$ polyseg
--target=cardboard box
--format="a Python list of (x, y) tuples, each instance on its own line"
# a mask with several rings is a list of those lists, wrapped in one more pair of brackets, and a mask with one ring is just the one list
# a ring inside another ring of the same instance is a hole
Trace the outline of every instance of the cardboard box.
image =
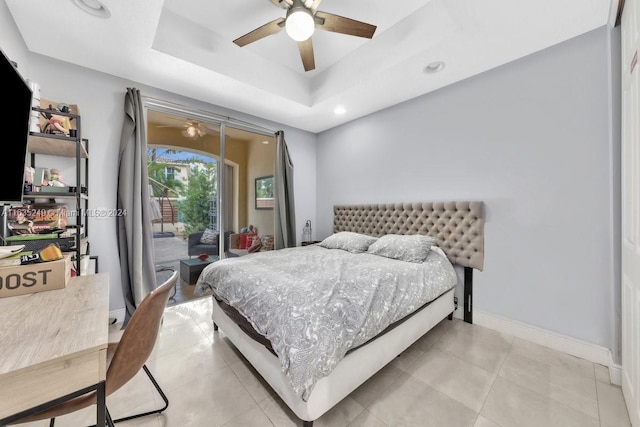
[(41, 263), (21, 265), (19, 257), (10, 260), (4, 259), (0, 265), (0, 298), (21, 295), (31, 293), (64, 288), (70, 279), (72, 266), (71, 259), (71, 255), (67, 254), (63, 259)]

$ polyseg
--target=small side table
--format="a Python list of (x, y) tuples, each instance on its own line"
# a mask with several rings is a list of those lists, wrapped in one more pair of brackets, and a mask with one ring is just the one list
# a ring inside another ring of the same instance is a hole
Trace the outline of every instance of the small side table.
[(203, 260), (196, 258), (192, 258), (180, 260), (180, 276), (181, 280), (190, 285), (192, 285), (196, 283), (199, 276), (205, 267), (211, 263), (218, 260), (218, 256), (209, 256), (207, 259)]
[(301, 246), (306, 246), (314, 244), (321, 243), (321, 241), (305, 241), (301, 243)]

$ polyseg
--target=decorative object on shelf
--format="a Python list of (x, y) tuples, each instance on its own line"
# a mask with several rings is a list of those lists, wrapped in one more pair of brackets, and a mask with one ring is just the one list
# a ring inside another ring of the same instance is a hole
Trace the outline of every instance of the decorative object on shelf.
[(39, 203), (13, 208), (9, 210), (7, 227), (14, 235), (37, 234), (52, 232), (54, 230), (61, 230), (65, 228), (67, 224), (67, 217), (66, 206), (63, 204)]
[(34, 170), (35, 171), (34, 176), (33, 183), (35, 187), (40, 187), (44, 185), (48, 185), (49, 175), (49, 171), (47, 168), (35, 167)]
[(22, 255), (20, 258), (20, 263), (23, 265), (27, 264), (40, 263), (58, 260), (63, 258), (63, 255), (59, 245), (55, 243), (51, 243), (41, 250), (35, 253)]
[(66, 113), (71, 113), (69, 105), (63, 104), (58, 104), (55, 110), (50, 103), (47, 109), (52, 112), (44, 112), (40, 113), (46, 118), (47, 122), (42, 130), (42, 133), (51, 134), (55, 134), (69, 136), (71, 125), (71, 118), (64, 115), (56, 114), (56, 112)]
[[(9, 230), (13, 235), (30, 234), (34, 234), (33, 225), (33, 221), (26, 216), (25, 210), (21, 209), (13, 210), (12, 208), (11, 212), (15, 211), (15, 216), (10, 213), (10, 217), (7, 226)], [(11, 217), (13, 216), (13, 220)]]
[(312, 232), (311, 221), (307, 220), (305, 225), (303, 229), (303, 233), (302, 240), (303, 242), (307, 242), (311, 241), (312, 236)]
[(51, 168), (49, 172), (49, 186), (56, 187), (64, 187), (67, 185), (62, 181), (62, 177), (60, 174), (59, 170), (55, 168)]
[[(78, 128), (79, 124), (76, 118), (79, 117), (79, 109), (77, 105), (62, 102), (58, 102), (41, 98), (38, 105), (34, 105), (35, 108), (39, 108), (39, 120), (36, 122), (38, 130), (36, 132), (53, 135), (71, 137), (72, 131), (75, 131), (76, 137), (78, 134)], [(36, 127), (31, 122), (30, 129), (32, 126), (34, 131)], [(34, 118), (30, 120), (33, 122)]]
[(33, 191), (35, 171), (35, 168), (34, 168), (30, 166), (26, 165), (24, 169), (24, 190), (25, 192), (29, 192)]

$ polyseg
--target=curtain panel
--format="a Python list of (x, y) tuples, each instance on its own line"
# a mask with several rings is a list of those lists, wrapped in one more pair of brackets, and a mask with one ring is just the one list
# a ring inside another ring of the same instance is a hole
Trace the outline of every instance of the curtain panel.
[(276, 186), (276, 195), (275, 218), (276, 222), (275, 239), (275, 249), (279, 249), (296, 246), (294, 189), (293, 182), (293, 166), (285, 140), (283, 131), (277, 131), (276, 136), (277, 147), (276, 150), (276, 172), (275, 176)]
[(124, 109), (124, 121), (120, 140), (117, 197), (117, 209), (128, 213), (117, 218), (117, 233), (123, 295), (125, 302), (126, 314), (123, 327), (127, 324), (131, 316), (144, 297), (157, 287), (154, 263), (152, 217), (147, 169), (147, 155), (146, 126), (143, 103), (138, 89), (128, 88), (125, 96)]

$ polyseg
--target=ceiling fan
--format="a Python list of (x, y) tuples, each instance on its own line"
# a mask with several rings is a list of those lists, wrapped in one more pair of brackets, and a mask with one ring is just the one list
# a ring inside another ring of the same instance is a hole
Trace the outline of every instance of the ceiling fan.
[[(185, 137), (195, 140), (206, 135), (207, 134), (205, 126), (201, 123), (192, 120), (188, 121), (183, 125), (185, 129), (180, 132)], [(177, 126), (168, 126), (155, 126), (158, 128), (175, 127)]]
[(206, 128), (199, 122), (192, 121), (185, 124), (185, 129), (181, 132), (183, 136), (193, 139), (197, 139), (206, 135)]
[(311, 37), (315, 28), (322, 30), (334, 32), (371, 39), (376, 31), (377, 26), (317, 10), (322, 0), (269, 0), (274, 4), (286, 10), (286, 17), (274, 20), (234, 40), (235, 44), (241, 47), (270, 35), (276, 34), (284, 28), (289, 36), (297, 42), (305, 71), (315, 70), (315, 62)]

